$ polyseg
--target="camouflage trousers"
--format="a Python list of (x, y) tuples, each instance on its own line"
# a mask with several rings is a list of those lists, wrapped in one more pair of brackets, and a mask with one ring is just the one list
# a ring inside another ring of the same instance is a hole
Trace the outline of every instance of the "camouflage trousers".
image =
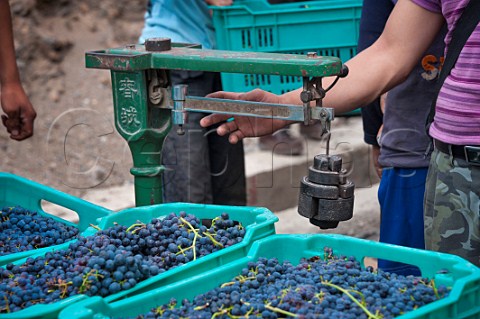
[(479, 266), (480, 264), (480, 166), (472, 166), (462, 159), (454, 159), (448, 154), (435, 150), (432, 155), (426, 185), (424, 208), (425, 219), (425, 239), (426, 249), (448, 253), (460, 256)]

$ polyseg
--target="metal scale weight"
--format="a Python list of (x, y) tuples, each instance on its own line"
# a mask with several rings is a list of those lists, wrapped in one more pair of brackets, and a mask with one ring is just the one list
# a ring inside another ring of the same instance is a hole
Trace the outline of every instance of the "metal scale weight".
[[(354, 185), (347, 177), (346, 171), (342, 169), (342, 157), (329, 154), (330, 123), (334, 117), (333, 109), (322, 107), (322, 100), (326, 93), (335, 82), (327, 89), (322, 88), (322, 78), (331, 76), (342, 77), (347, 75), (347, 69), (338, 58), (316, 56), (316, 54), (298, 55), (210, 50), (203, 50), (197, 45), (171, 43), (170, 39), (162, 38), (148, 39), (144, 45), (130, 45), (120, 48), (96, 51), (86, 53), (86, 68), (111, 69), (115, 124), (120, 135), (128, 142), (133, 158), (134, 167), (130, 169), (134, 177), (136, 205), (141, 206), (162, 203), (162, 189), (161, 176), (164, 169), (161, 163), (161, 151), (165, 139), (173, 124), (179, 125), (178, 133), (183, 134), (182, 125), (187, 122), (187, 112), (205, 112), (289, 120), (310, 124), (314, 121), (321, 121), (323, 133), (327, 135), (327, 153), (315, 156), (313, 165), (301, 182), (298, 210), (299, 214), (309, 219), (311, 223), (322, 228), (336, 228), (339, 222), (350, 219), (353, 213)], [(170, 86), (169, 70), (182, 70), (292, 76), (299, 76), (303, 78), (303, 90), (300, 97), (304, 106), (261, 103), (257, 102), (217, 99), (189, 96), (187, 85)]]

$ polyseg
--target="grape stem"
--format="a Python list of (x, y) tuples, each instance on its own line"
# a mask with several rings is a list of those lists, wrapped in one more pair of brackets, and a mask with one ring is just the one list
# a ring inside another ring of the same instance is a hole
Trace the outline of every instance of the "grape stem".
[(4, 295), (5, 305), (5, 309), (7, 313), (10, 313), (10, 309), (8, 299), (6, 295)]
[(125, 232), (130, 232), (133, 228), (137, 227), (141, 227), (146, 225), (142, 223), (135, 223), (137, 224), (133, 224), (125, 230), (127, 231)]
[(436, 288), (435, 281), (432, 279), (430, 282), (432, 288), (436, 297), (438, 298), (436, 299), (441, 299), (440, 295), (439, 297), (438, 289)]
[(180, 217), (180, 220), (188, 226), (194, 233), (194, 237), (192, 245), (193, 253), (193, 260), (196, 260), (196, 241), (199, 236), (199, 235), (196, 229), (186, 220), (182, 217)]
[[(241, 275), (234, 278), (238, 281), (237, 282), (242, 283), (246, 282), (248, 280), (253, 280), (257, 277), (246, 277)], [(221, 288), (228, 286), (234, 285), (236, 282), (228, 282), (221, 285)]]
[(207, 236), (213, 243), (215, 245), (220, 247), (224, 247), (223, 246), (221, 243), (214, 239), (212, 235), (206, 232), (204, 232), (203, 235)]
[(195, 307), (194, 310), (197, 311), (205, 309), (209, 306), (209, 303), (207, 303), (204, 305)]
[(360, 302), (347, 290), (337, 285), (330, 283), (326, 281), (321, 281), (322, 284), (327, 286), (332, 287), (340, 291), (345, 294), (355, 303), (367, 314), (369, 319), (381, 319), (381, 317), (371, 313), (364, 305)]
[(265, 307), (265, 308), (274, 312), (282, 314), (288, 316), (294, 317), (298, 317), (299, 316), (295, 314), (281, 309), (276, 307), (271, 306), (270, 304), (266, 304)]
[(99, 231), (101, 231), (101, 228), (100, 228), (96, 225), (90, 223), (89, 226)]

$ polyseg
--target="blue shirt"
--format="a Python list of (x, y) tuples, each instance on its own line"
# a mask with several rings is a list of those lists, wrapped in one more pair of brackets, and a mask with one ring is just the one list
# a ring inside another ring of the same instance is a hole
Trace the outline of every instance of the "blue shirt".
[(145, 23), (139, 42), (144, 43), (145, 39), (157, 37), (165, 37), (170, 38), (173, 42), (201, 44), (206, 49), (211, 49), (215, 47), (215, 39), (214, 28), (210, 12), (205, 0), (149, 0), (148, 7), (145, 17)]

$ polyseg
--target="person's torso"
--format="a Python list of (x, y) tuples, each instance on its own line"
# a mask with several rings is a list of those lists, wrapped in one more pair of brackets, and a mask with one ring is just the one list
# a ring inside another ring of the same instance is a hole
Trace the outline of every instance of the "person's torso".
[(143, 43), (147, 38), (158, 37), (164, 37), (171, 38), (172, 42), (189, 43), (201, 44), (203, 48), (210, 49), (215, 47), (215, 38), (214, 29), (210, 12), (205, 0), (150, 0), (148, 6), (145, 16), (145, 23), (139, 43)]
[(388, 92), (383, 120), (384, 124), (380, 141), (381, 145), (381, 154), (378, 162), (385, 167), (402, 167), (411, 168), (428, 166), (429, 159), (427, 155), (431, 141), (426, 132), (425, 124), (431, 105), (436, 93), (435, 86), (435, 81), (438, 77), (443, 61), (444, 46), (443, 39), (447, 29), (444, 29), (427, 51), (423, 54), (422, 58), (405, 81)]
[[(470, 36), (462, 50), (455, 65), (440, 91), (436, 106), (435, 118), (430, 130), (431, 136), (447, 143), (461, 145), (480, 145), (480, 23)], [(448, 46), (451, 41), (452, 33), (469, 0), (413, 0), (426, 9), (440, 13), (444, 16), (448, 26), (448, 32), (445, 38), (446, 49), (445, 53), (448, 57)]]
[[(404, 167), (408, 168), (427, 167), (430, 159), (426, 155), (430, 145), (430, 139), (426, 133), (425, 124), (430, 108), (431, 102), (435, 95), (435, 80), (438, 76), (443, 60), (444, 45), (442, 40), (447, 30), (442, 30), (442, 34), (438, 36), (408, 77), (405, 82), (392, 89), (387, 95), (385, 112), (383, 120), (384, 124), (380, 141), (382, 147), (379, 162), (383, 167)], [(396, 0), (390, 1), (396, 5)]]

